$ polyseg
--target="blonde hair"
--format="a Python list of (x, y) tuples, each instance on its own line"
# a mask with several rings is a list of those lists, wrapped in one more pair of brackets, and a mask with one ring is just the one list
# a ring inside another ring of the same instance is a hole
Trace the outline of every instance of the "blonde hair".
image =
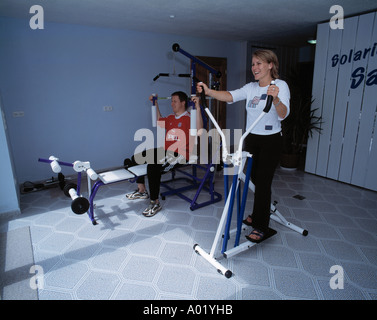
[(272, 79), (276, 79), (279, 78), (278, 70), (279, 68), (279, 64), (278, 59), (276, 55), (273, 51), (265, 49), (259, 49), (253, 53), (253, 58), (254, 56), (268, 63), (272, 63), (272, 69), (270, 70)]

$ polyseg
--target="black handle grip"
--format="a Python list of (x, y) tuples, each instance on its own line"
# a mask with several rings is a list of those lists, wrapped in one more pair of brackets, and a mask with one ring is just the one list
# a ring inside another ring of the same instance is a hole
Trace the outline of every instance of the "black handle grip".
[[(263, 108), (263, 112), (268, 113), (270, 110), (272, 105), (273, 97), (274, 96), (268, 95), (267, 98), (266, 104), (264, 110)], [(269, 85), (275, 85), (275, 81), (271, 81), (271, 84)]]
[(153, 77), (153, 81), (156, 81), (159, 77), (164, 76), (165, 77), (169, 77), (169, 73), (159, 73), (154, 79)]
[(209, 107), (207, 107), (206, 98), (205, 91), (203, 86), (201, 86), (202, 90), (201, 95), (200, 93), (201, 97), (201, 101), (202, 105), (205, 109)]
[(268, 113), (270, 110), (272, 105), (273, 97), (274, 96), (268, 95), (266, 105), (264, 109), (263, 108), (263, 112)]

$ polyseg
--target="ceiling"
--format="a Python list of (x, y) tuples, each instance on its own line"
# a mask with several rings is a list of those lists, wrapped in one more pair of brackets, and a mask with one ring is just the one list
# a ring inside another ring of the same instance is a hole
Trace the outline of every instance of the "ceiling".
[(55, 22), (114, 28), (121, 28), (140, 31), (164, 33), (206, 38), (255, 42), (267, 44), (295, 46), (304, 46), (308, 38), (315, 37), (317, 23), (327, 22), (336, 13), (330, 13), (330, 7), (334, 4), (341, 5), (344, 10), (344, 16), (347, 17), (377, 10), (377, 0), (338, 0), (334, 1), (324, 0), (37, 0), (0, 0), (0, 16), (30, 19), (33, 14), (29, 13), (30, 7), (36, 4), (43, 6), (45, 22)]

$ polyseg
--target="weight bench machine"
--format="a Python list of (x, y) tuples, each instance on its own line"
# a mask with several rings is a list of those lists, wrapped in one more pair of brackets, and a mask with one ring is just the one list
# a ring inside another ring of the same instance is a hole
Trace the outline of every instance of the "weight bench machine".
[[(163, 200), (169, 195), (176, 195), (190, 203), (190, 210), (195, 210), (202, 207), (218, 202), (222, 200), (222, 195), (214, 191), (213, 184), (213, 170), (211, 170), (214, 166), (211, 164), (207, 165), (206, 173), (203, 178), (198, 178), (196, 172), (198, 168), (204, 169), (206, 168), (192, 163), (192, 175), (185, 171), (179, 168), (177, 168), (171, 171), (173, 175), (173, 179), (166, 181), (161, 181), (161, 186), (170, 190), (160, 194)], [(100, 186), (106, 185), (128, 180), (130, 182), (135, 182), (138, 177), (147, 175), (147, 164), (142, 164), (124, 169), (120, 169), (113, 171), (106, 172), (98, 174), (99, 180), (97, 180), (91, 189), (89, 200), (90, 205), (89, 212), (89, 216), (92, 222), (94, 222), (94, 206), (93, 204), (94, 198)], [(168, 183), (173, 181), (177, 181), (180, 179), (184, 179), (190, 183), (189, 185), (176, 189), (169, 186)], [(197, 199), (203, 189), (209, 191), (210, 200), (199, 203), (198, 204)], [(186, 190), (197, 189), (195, 196), (191, 199), (183, 194)], [(175, 171), (179, 172), (191, 178), (174, 178), (175, 174)], [(209, 187), (204, 184), (208, 181)]]
[[(71, 183), (66, 184), (63, 188), (64, 194), (72, 199), (71, 208), (74, 213), (79, 214), (87, 213), (93, 225), (97, 224), (94, 215), (94, 199), (100, 187), (106, 185), (127, 181), (133, 183), (141, 176), (147, 175), (147, 164), (136, 165), (136, 166), (109, 171), (97, 174), (94, 170), (90, 168), (90, 162), (75, 161), (74, 163), (70, 163), (64, 162), (53, 156), (48, 159), (39, 158), (39, 162), (49, 163), (51, 165), (53, 172), (57, 173), (61, 172), (61, 166), (66, 166), (71, 167), (78, 173), (77, 184)], [(196, 171), (199, 165), (193, 164), (193, 174), (191, 175), (183, 170), (175, 169), (180, 172), (191, 178), (191, 180), (186, 178), (191, 184), (187, 186), (173, 190), (167, 183), (171, 181), (175, 181), (180, 178), (162, 182), (162, 186), (171, 190), (160, 195), (164, 198), (168, 195), (175, 194), (179, 196), (190, 203), (190, 209), (194, 210), (222, 200), (222, 195), (214, 191), (213, 184), (213, 170), (214, 166), (211, 164), (207, 165), (206, 173), (203, 178), (197, 178)], [(83, 170), (87, 173), (88, 193), (88, 199), (80, 195), (82, 174)], [(197, 198), (203, 189), (209, 191), (210, 200), (201, 203), (197, 203)], [(182, 193), (187, 190), (195, 189), (198, 188), (193, 199), (187, 197)], [(95, 181), (92, 188), (91, 180)], [(208, 181), (209, 187), (205, 185)]]
[[(223, 211), (210, 252), (209, 254), (196, 243), (193, 247), (194, 251), (201, 256), (216, 268), (218, 272), (222, 274), (227, 278), (232, 277), (232, 271), (224, 267), (217, 261), (216, 256), (221, 239), (223, 239), (221, 253), (225, 258), (229, 258), (250, 248), (258, 243), (247, 241), (240, 244), (240, 237), (243, 230), (242, 226), (248, 190), (256, 191), (254, 185), (250, 182), (250, 178), (252, 165), (252, 155), (242, 150), (243, 141), (248, 134), (270, 109), (271, 105), (268, 100), (272, 102), (272, 98), (267, 100), (266, 107), (260, 115), (241, 137), (238, 149), (235, 154), (229, 154), (227, 149), (225, 136), (221, 129), (209, 110), (206, 106), (204, 88), (202, 94), (202, 102), (209, 117), (215, 126), (222, 139), (224, 170), (230, 169), (228, 164), (234, 165), (234, 173), (231, 188), (228, 188), (228, 176), (224, 171), (224, 192), (227, 197)], [(271, 219), (305, 236), (308, 234), (308, 231), (301, 228), (288, 222), (276, 208), (276, 201), (271, 206)], [(232, 219), (233, 208), (236, 192), (237, 194), (237, 229), (230, 230)], [(228, 242), (235, 233), (235, 237), (234, 248), (227, 249)], [(276, 234), (276, 231), (270, 228), (263, 241)], [(248, 160), (246, 174), (242, 173), (247, 159)], [(245, 182), (244, 185), (241, 202), (241, 181)]]

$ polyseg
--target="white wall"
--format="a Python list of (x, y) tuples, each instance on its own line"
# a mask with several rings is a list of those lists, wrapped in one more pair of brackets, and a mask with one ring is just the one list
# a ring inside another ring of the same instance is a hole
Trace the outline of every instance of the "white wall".
[(0, 216), (9, 214), (18, 213), (20, 212), (19, 201), (19, 193), (18, 189), (16, 185), (16, 181), (9, 148), (7, 134), (7, 128), (5, 120), (3, 116), (3, 110), (1, 100), (1, 94), (0, 96), (0, 161), (0, 175), (1, 179), (0, 188)]
[(317, 114), (323, 117), (323, 130), (321, 134), (315, 133), (313, 138), (309, 139), (305, 171), (373, 190), (377, 190), (377, 47), (377, 15), (376, 12), (355, 17), (344, 19), (344, 29), (332, 29), (328, 23), (318, 25), (317, 34), (317, 42), (313, 83), (313, 94), (314, 102), (312, 108), (317, 109)]

